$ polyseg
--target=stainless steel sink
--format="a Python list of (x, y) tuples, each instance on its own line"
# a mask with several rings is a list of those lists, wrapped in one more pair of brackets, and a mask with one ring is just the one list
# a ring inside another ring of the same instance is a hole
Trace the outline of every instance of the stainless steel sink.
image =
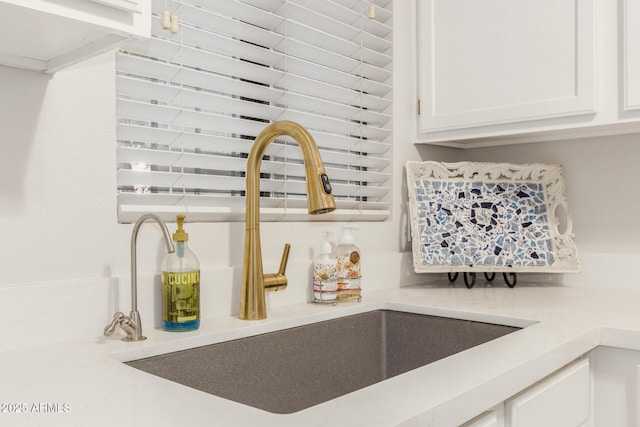
[(387, 310), (377, 310), (364, 313), (181, 351), (127, 362), (130, 366), (181, 384), (218, 396), (271, 412), (283, 414), (292, 413), (346, 394), (430, 363), (513, 332), (521, 328), (464, 320)]

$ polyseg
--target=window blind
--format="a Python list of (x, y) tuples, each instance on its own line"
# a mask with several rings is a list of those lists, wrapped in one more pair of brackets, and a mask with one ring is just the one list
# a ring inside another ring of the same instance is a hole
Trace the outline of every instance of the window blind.
[[(246, 159), (254, 138), (267, 124), (279, 120), (292, 120), (304, 126), (314, 137), (332, 184), (337, 210), (327, 215), (312, 216), (307, 213), (304, 168), (298, 144), (286, 137), (273, 141), (263, 159), (261, 171), (261, 220), (361, 220), (382, 220), (390, 215), (391, 189), (391, 120), (392, 0), (375, 0), (375, 19), (368, 18), (370, 0), (153, 0), (152, 39), (131, 42), (116, 54), (116, 82), (118, 219), (122, 222), (135, 221), (142, 212), (154, 211), (170, 221), (180, 212), (197, 221), (244, 221)], [(180, 22), (179, 32), (172, 33), (161, 27), (162, 12), (168, 9)]]

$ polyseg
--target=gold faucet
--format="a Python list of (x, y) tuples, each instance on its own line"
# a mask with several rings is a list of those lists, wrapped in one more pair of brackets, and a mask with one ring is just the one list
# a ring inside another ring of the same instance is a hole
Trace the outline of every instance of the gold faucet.
[(302, 151), (305, 169), (307, 188), (308, 208), (309, 214), (320, 214), (330, 212), (336, 209), (330, 182), (326, 174), (316, 143), (306, 129), (296, 123), (289, 121), (279, 121), (268, 125), (256, 138), (248, 157), (246, 179), (246, 218), (245, 241), (240, 308), (239, 318), (246, 320), (266, 319), (265, 292), (285, 289), (287, 285), (285, 271), (289, 253), (290, 245), (286, 244), (278, 273), (263, 274), (263, 268), (260, 239), (260, 204), (259, 195), (261, 162), (267, 147), (276, 138), (283, 135), (291, 136), (299, 145)]

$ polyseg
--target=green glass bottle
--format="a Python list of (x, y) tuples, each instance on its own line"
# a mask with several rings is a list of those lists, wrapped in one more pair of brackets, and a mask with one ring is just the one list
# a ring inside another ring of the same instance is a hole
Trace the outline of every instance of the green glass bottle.
[(188, 235), (183, 228), (185, 216), (180, 214), (176, 218), (178, 229), (172, 236), (175, 243), (175, 252), (167, 255), (162, 263), (162, 304), (163, 328), (167, 331), (189, 331), (198, 329), (200, 324), (200, 270), (199, 261), (195, 254), (187, 247)]

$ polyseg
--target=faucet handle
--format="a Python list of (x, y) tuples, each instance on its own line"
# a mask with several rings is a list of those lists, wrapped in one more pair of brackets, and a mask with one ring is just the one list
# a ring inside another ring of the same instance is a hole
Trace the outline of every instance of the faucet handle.
[(284, 247), (283, 253), (278, 273), (280, 275), (285, 275), (285, 273), (288, 261), (289, 254), (291, 246), (289, 243), (286, 243)]
[(112, 321), (105, 327), (103, 332), (104, 336), (109, 336), (113, 335), (116, 329), (116, 328), (125, 317), (125, 315), (121, 312), (116, 312), (113, 317)]
[(146, 337), (140, 337), (136, 330), (136, 326), (132, 319), (121, 312), (116, 312), (113, 317), (112, 321), (105, 327), (103, 332), (105, 336), (109, 336), (113, 335), (118, 326), (126, 333), (126, 336), (121, 339), (124, 341), (138, 341), (146, 339)]
[(282, 290), (286, 289), (288, 282), (285, 273), (289, 255), (291, 245), (287, 243), (284, 247), (283, 253), (278, 273), (264, 274), (263, 279), (264, 287), (265, 291), (275, 291)]

